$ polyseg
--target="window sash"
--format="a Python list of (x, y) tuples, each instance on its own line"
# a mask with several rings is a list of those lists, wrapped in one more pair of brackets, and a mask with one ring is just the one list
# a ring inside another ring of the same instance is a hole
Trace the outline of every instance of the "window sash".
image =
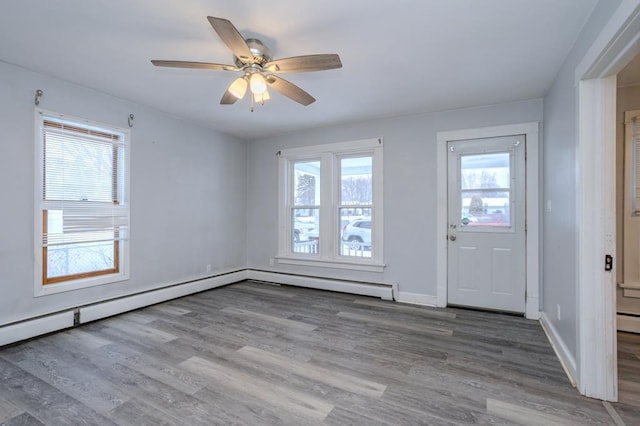
[[(342, 268), (352, 264), (354, 269), (381, 272), (384, 267), (382, 261), (382, 139), (371, 139), (358, 141), (296, 148), (279, 151), (280, 173), (280, 226), (278, 259), (279, 263), (305, 264), (305, 262), (318, 262), (313, 265)], [(301, 255), (293, 250), (291, 242), (292, 235), (293, 211), (304, 206), (294, 205), (294, 196), (295, 163), (316, 160), (319, 156), (321, 160), (320, 203), (319, 240), (320, 246), (317, 255)], [(346, 256), (340, 253), (342, 224), (339, 214), (341, 208), (366, 208), (371, 212), (372, 224), (372, 239), (377, 242), (371, 257)], [(341, 177), (340, 162), (342, 158), (371, 157), (372, 186), (373, 198), (372, 203), (343, 204), (340, 188)]]
[[(46, 285), (121, 272), (123, 242), (128, 239), (129, 211), (125, 198), (125, 187), (126, 177), (124, 167), (126, 163), (127, 149), (125, 134), (119, 131), (106, 129), (92, 124), (77, 123), (70, 120), (41, 113), (40, 159), (41, 171), (41, 191), (39, 209), (42, 222), (41, 249), (42, 284)], [(52, 251), (85, 250), (92, 245), (106, 247), (113, 244), (111, 251), (113, 258), (104, 260), (104, 264), (96, 263), (93, 270), (50, 276), (49, 271), (49, 258)]]

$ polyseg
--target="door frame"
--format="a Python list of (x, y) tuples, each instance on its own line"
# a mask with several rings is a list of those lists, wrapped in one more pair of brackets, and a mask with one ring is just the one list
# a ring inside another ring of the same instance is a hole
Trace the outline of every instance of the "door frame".
[(525, 164), (526, 211), (525, 258), (525, 288), (526, 294), (525, 317), (529, 319), (540, 319), (539, 293), (540, 259), (539, 253), (540, 241), (540, 219), (539, 188), (541, 188), (539, 162), (540, 155), (539, 132), (539, 122), (531, 122), (518, 124), (437, 132), (437, 218), (436, 223), (437, 253), (436, 266), (437, 288), (436, 298), (438, 307), (447, 307), (447, 281), (448, 259), (447, 246), (448, 216), (447, 183), (448, 179), (447, 152), (447, 142), (460, 140), (488, 138), (517, 135), (525, 135), (526, 139)]
[[(501, 310), (524, 314), (526, 305), (526, 228), (526, 141), (524, 135), (512, 135), (502, 137), (451, 141), (447, 141), (448, 169), (448, 232), (449, 236), (447, 260), (449, 266), (447, 280), (447, 304), (455, 305), (459, 304), (480, 308)], [(463, 157), (483, 156), (488, 155), (506, 155), (507, 182), (500, 186), (507, 188), (508, 194), (507, 226), (463, 226), (461, 218), (461, 210), (463, 206), (461, 188)], [(508, 252), (510, 257), (508, 264), (492, 264), (491, 259), (496, 260), (491, 253), (494, 248), (504, 255)], [(496, 273), (495, 266), (506, 271), (512, 268), (510, 272), (511, 279), (494, 281), (490, 278)], [(468, 272), (473, 276), (479, 273), (478, 280), (469, 281)], [(496, 291), (494, 285), (503, 286), (504, 292)], [(470, 289), (460, 290), (459, 285), (470, 285)], [(463, 261), (462, 257), (465, 250), (470, 257)], [(456, 236), (453, 244), (451, 233)], [(479, 250), (466, 250), (474, 247)], [(466, 269), (466, 274), (460, 268)]]
[[(604, 27), (575, 70), (575, 82), (577, 87), (578, 107), (576, 120), (578, 133), (577, 153), (578, 195), (576, 217), (579, 223), (577, 245), (578, 249), (577, 318), (577, 384), (579, 392), (590, 397), (613, 401), (617, 401), (617, 361), (615, 271), (603, 273), (604, 254), (615, 254), (615, 202), (610, 202), (615, 191), (616, 90), (616, 76), (640, 51), (640, 0), (624, 0)], [(591, 169), (595, 173), (584, 173)]]

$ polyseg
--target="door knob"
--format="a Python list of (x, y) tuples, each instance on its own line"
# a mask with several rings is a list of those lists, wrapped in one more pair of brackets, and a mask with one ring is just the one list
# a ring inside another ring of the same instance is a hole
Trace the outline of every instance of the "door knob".
[(449, 240), (451, 241), (455, 241), (456, 239), (456, 235), (452, 234), (449, 236)]

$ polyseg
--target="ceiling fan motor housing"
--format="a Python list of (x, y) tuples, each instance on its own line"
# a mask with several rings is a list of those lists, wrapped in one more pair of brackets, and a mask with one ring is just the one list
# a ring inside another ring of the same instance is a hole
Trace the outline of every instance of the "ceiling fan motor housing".
[[(270, 49), (264, 45), (261, 41), (257, 39), (249, 38), (246, 42), (253, 56), (254, 63), (262, 65), (272, 60), (272, 55)], [(238, 58), (234, 56), (234, 61), (237, 67), (242, 68), (245, 64)]]

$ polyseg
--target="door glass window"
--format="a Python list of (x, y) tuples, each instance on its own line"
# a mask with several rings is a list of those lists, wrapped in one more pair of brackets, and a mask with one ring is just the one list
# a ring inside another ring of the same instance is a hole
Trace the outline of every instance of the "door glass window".
[(460, 215), (462, 227), (511, 227), (511, 169), (509, 152), (472, 155), (460, 155), (460, 204), (461, 210)]

